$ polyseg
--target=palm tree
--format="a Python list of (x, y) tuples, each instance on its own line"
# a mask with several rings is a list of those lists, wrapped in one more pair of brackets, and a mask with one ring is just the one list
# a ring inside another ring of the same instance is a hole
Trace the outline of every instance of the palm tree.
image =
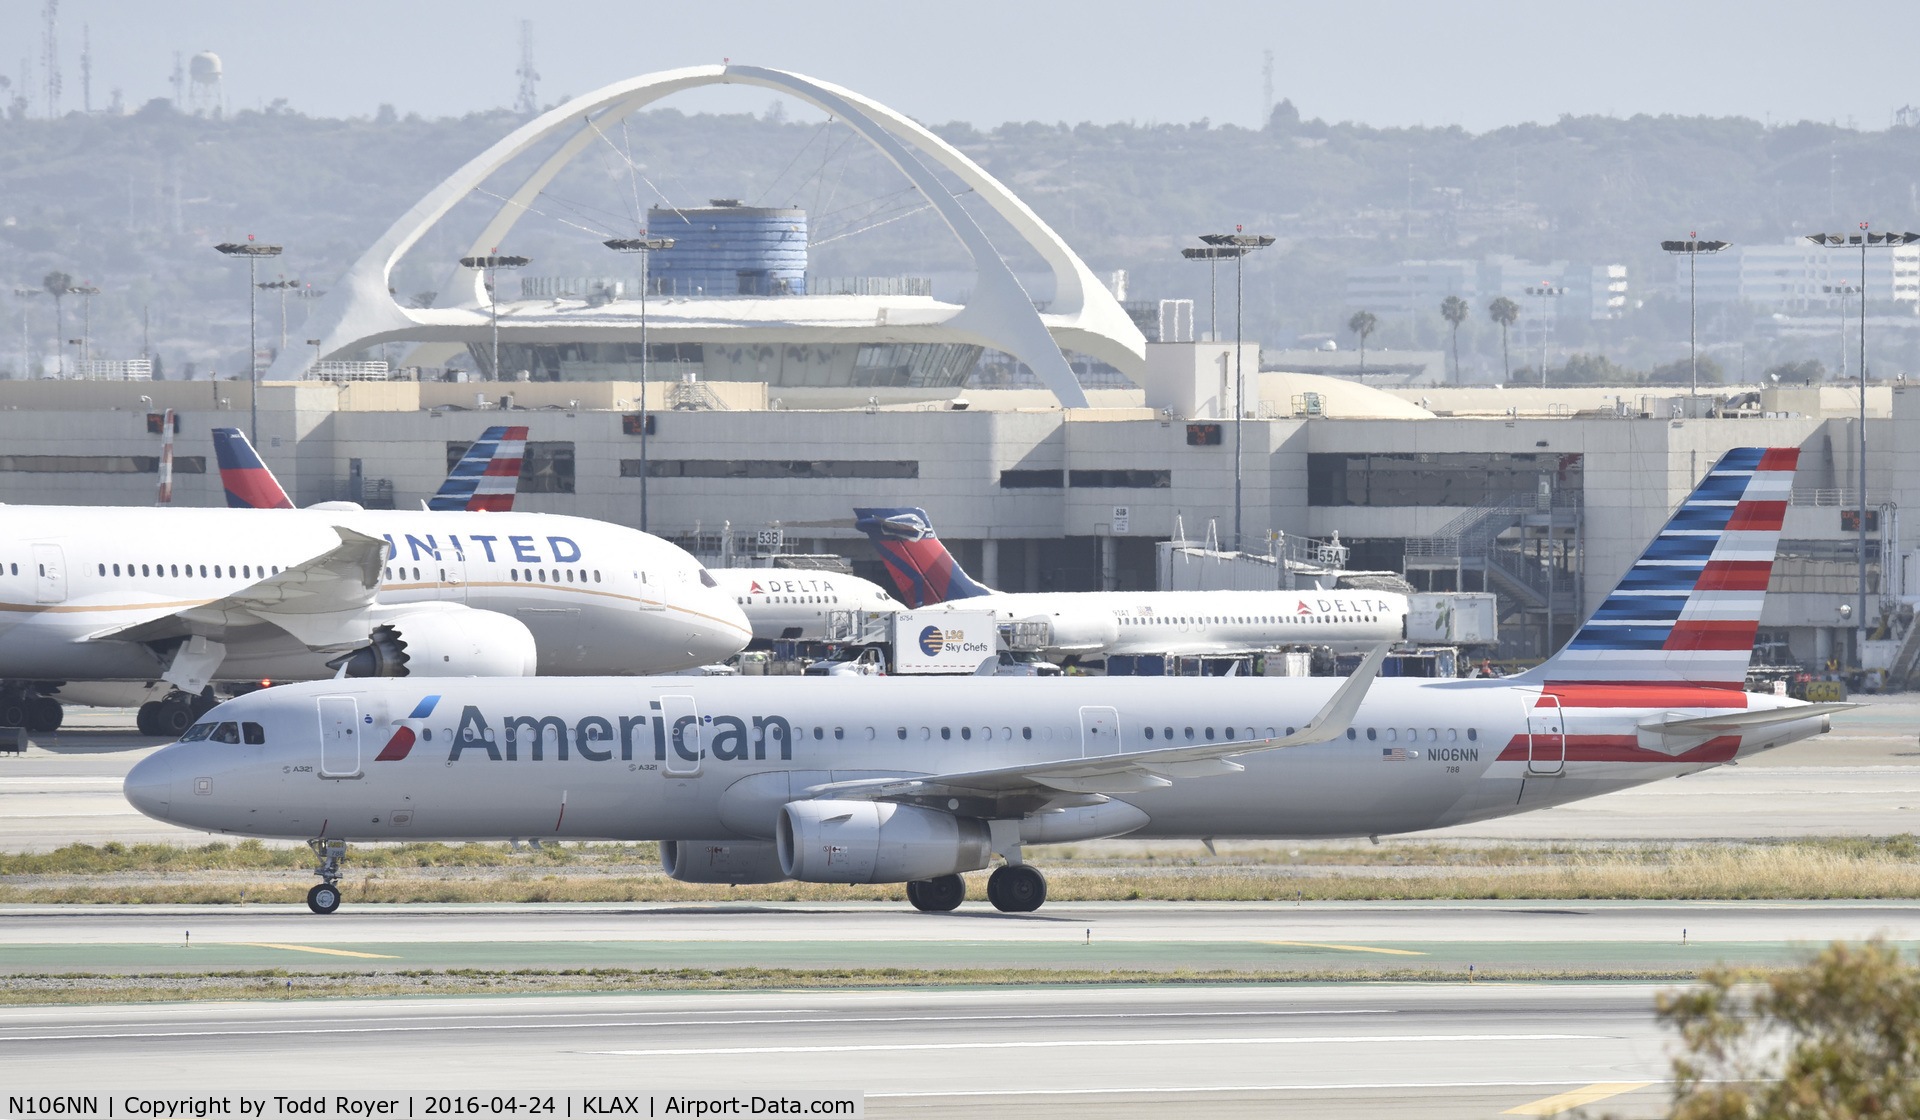
[(1469, 317), (1470, 309), (1466, 301), (1455, 295), (1450, 295), (1443, 300), (1439, 310), (1444, 319), (1450, 323), (1452, 328), (1452, 346), (1456, 382), (1461, 381), (1460, 364), (1458, 354), (1458, 331), (1461, 325)]
[(1365, 347), (1367, 338), (1377, 328), (1377, 319), (1371, 312), (1361, 310), (1354, 313), (1348, 323), (1348, 328), (1360, 338), (1360, 369), (1364, 371), (1365, 365)]
[(56, 304), (56, 337), (55, 342), (56, 370), (64, 375), (64, 349), (65, 345), (62, 306), (63, 297), (70, 292), (74, 282), (69, 274), (57, 270), (47, 274), (43, 280), (43, 287), (54, 297)]
[(1510, 378), (1510, 361), (1508, 343), (1509, 328), (1516, 322), (1521, 308), (1513, 301), (1503, 296), (1495, 299), (1489, 304), (1488, 311), (1491, 319), (1502, 327), (1503, 360), (1503, 382)]

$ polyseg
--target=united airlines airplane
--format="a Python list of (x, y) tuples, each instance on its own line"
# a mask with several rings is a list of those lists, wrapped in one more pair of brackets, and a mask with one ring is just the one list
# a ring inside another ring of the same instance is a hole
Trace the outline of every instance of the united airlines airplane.
[(1404, 638), (1408, 601), (1403, 594), (1369, 590), (1299, 591), (1168, 591), (1016, 593), (993, 591), (972, 579), (945, 548), (925, 511), (917, 508), (856, 508), (856, 527), (866, 532), (887, 566), (907, 606), (914, 609), (991, 610), (1000, 621), (1032, 621), (1046, 624), (1045, 651), (1057, 655), (1242, 653), (1295, 645), (1325, 645), (1341, 650), (1363, 649)]
[(668, 874), (692, 882), (902, 882), (919, 910), (953, 910), (965, 897), (961, 874), (1004, 859), (988, 880), (988, 901), (1003, 911), (1032, 911), (1046, 899), (1046, 879), (1022, 857), (1023, 845), (1108, 838), (1319, 838), (1411, 832), (1515, 814), (1703, 770), (1822, 733), (1841, 704), (1815, 704), (1742, 690), (1798, 451), (1754, 448), (1727, 452), (1565, 649), (1523, 676), (1498, 680), (1374, 679), (1387, 647), (1377, 647), (1351, 678), (996, 678), (847, 680), (782, 678), (337, 680), (276, 687), (230, 700), (129, 772), (124, 793), (137, 809), (161, 821), (236, 835), (308, 839), (321, 859), (309, 906), (334, 911), (346, 842), (531, 838), (658, 840)]
[(217, 443), (228, 500), (245, 508), (211, 509), (9, 506), (7, 540), (0, 553), (0, 720), (53, 731), (63, 719), (57, 691), (63, 681), (165, 681), (178, 691), (141, 709), (142, 731), (177, 734), (212, 704), (202, 693), (210, 683), (371, 676), (419, 677), (666, 673), (723, 659), (744, 647), (752, 633), (743, 611), (692, 555), (657, 537), (605, 522), (555, 515), (503, 512), (486, 492), (481, 512), (379, 511), (339, 502), (297, 510), (236, 430)]

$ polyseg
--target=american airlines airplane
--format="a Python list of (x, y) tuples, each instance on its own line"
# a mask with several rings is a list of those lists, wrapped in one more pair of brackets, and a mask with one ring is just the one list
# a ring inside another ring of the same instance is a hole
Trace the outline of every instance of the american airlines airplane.
[[(747, 618), (692, 555), (656, 537), (596, 520), (533, 513), (364, 510), (346, 502), (308, 508), (213, 509), (17, 506), (8, 508), (9, 543), (0, 548), (0, 716), (18, 715), (34, 730), (54, 730), (63, 718), (56, 691), (62, 681), (166, 681), (179, 691), (142, 709), (142, 731), (175, 734), (211, 705), (201, 694), (209, 683), (367, 676), (443, 677), (672, 672), (730, 656), (752, 637)], [(223, 479), (230, 495), (267, 502), (286, 497), (242, 439), (225, 450), (249, 458)]]
[(766, 568), (708, 569), (722, 591), (732, 596), (751, 622), (755, 640), (826, 640), (829, 611), (887, 612), (900, 609), (900, 603), (879, 586), (861, 578), (832, 572)]
[(866, 532), (887, 566), (908, 607), (915, 609), (991, 610), (1000, 621), (1044, 621), (1048, 627), (1046, 653), (1060, 655), (1241, 653), (1294, 645), (1325, 645), (1340, 650), (1365, 649), (1404, 638), (1408, 599), (1399, 593), (1369, 590), (1301, 591), (1167, 591), (1012, 593), (993, 591), (970, 578), (939, 540), (926, 512), (917, 508), (856, 508), (856, 527)]
[(1568, 647), (1525, 675), (1500, 680), (1375, 679), (1387, 647), (1377, 647), (1351, 678), (995, 678), (842, 680), (781, 678), (336, 680), (274, 687), (230, 700), (130, 771), (123, 788), (133, 806), (160, 821), (236, 835), (307, 839), (320, 859), (309, 907), (332, 913), (347, 842), (532, 838), (660, 840), (664, 870), (685, 882), (903, 883), (917, 909), (950, 911), (965, 899), (964, 874), (1002, 857), (986, 888), (1000, 911), (1033, 911), (1046, 899), (1046, 878), (1023, 858), (1023, 846), (1104, 838), (1322, 838), (1405, 833), (1510, 815), (1704, 770), (1824, 732), (1840, 704), (1815, 704), (1742, 690), (1798, 451), (1747, 447), (1722, 457)]

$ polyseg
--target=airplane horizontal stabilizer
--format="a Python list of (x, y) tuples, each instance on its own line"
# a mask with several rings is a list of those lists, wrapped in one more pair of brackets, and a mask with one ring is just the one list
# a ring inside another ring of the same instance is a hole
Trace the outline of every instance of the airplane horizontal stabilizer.
[(912, 778), (889, 778), (830, 783), (808, 788), (808, 797), (821, 798), (911, 802), (958, 798), (989, 799), (996, 803), (1041, 804), (1063, 793), (1092, 794), (1135, 793), (1172, 784), (1172, 779), (1230, 773), (1243, 768), (1227, 760), (1235, 756), (1329, 741), (1346, 733), (1384, 662), (1390, 646), (1376, 647), (1311, 720), (1296, 733), (1278, 738), (1184, 746), (1087, 758), (1076, 758), (979, 771)]
[(364, 641), (367, 630), (363, 613), (372, 606), (380, 585), (380, 571), (386, 557), (387, 541), (340, 526), (333, 527), (341, 543), (332, 549), (215, 600), (160, 614), (154, 617), (87, 635), (88, 641), (152, 642), (199, 635), (223, 640), (229, 631), (264, 625), (276, 626), (313, 649), (330, 649)]
[(1786, 708), (1744, 710), (1703, 717), (1692, 717), (1639, 724), (1642, 729), (1666, 732), (1704, 732), (1734, 734), (1854, 709), (1864, 705), (1842, 702), (1830, 702), (1798, 705)]

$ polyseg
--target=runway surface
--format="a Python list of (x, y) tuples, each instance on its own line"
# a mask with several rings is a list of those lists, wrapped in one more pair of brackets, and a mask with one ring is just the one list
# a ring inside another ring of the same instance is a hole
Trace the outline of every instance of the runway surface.
[[(1832, 734), (1793, 745), (1741, 764), (1560, 807), (1418, 835), (1430, 838), (1491, 838), (1517, 840), (1593, 839), (1608, 840), (1754, 838), (1806, 835), (1886, 835), (1920, 830), (1920, 694), (1860, 698), (1867, 707), (1835, 716)], [(76, 842), (164, 842), (198, 844), (231, 838), (181, 829), (140, 816), (123, 798), (120, 785), (128, 769), (163, 743), (132, 731), (130, 711), (73, 708), (74, 725), (54, 735), (36, 737), (37, 747), (23, 756), (0, 756), (0, 851), (41, 851)], [(1077, 845), (1091, 855), (1098, 847)]]
[[(1584, 1100), (1622, 1116), (1657, 1116), (1666, 1100), (1667, 1036), (1651, 1015), (1655, 988), (1642, 985), (1457, 986), (1086, 988), (857, 992), (703, 993), (32, 1009), (0, 1009), (0, 1076), (12, 1092), (289, 1093), (395, 1091), (481, 1093), (754, 1089), (864, 1092), (868, 1116), (1086, 1115), (1137, 1116), (1489, 1117), (1545, 1101)], [(1521, 1114), (1550, 1115), (1552, 1103)]]
[(979, 903), (948, 915), (920, 914), (898, 904), (675, 904), (347, 907), (328, 917), (287, 906), (0, 907), (10, 938), (0, 972), (182, 972), (275, 968), (322, 971), (476, 968), (973, 968), (1354, 970), (1402, 968), (1485, 973), (1506, 970), (1691, 970), (1717, 963), (1782, 964), (1834, 939), (1920, 942), (1920, 902), (1361, 903), (1053, 903), (1035, 915), (1003, 915)]

